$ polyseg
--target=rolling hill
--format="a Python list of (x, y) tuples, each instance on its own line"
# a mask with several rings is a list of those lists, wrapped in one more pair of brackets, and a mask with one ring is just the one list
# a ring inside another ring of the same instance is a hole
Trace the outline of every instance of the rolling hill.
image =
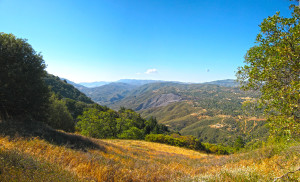
[[(50, 87), (50, 90), (62, 97), (64, 98), (68, 98), (74, 100), (83, 102), (88, 104), (92, 104), (93, 102), (91, 99), (77, 89), (73, 85), (66, 83), (68, 82), (64, 80), (64, 81), (59, 78), (59, 77), (49, 74), (47, 74), (47, 75), (44, 79), (46, 84)], [(74, 81), (73, 84), (75, 84)]]
[[(81, 89), (85, 94), (101, 105), (105, 105), (113, 109), (117, 110), (121, 107), (125, 107), (139, 112), (142, 116), (147, 118), (153, 116), (157, 118), (159, 122), (165, 124), (171, 129), (185, 135), (192, 135), (199, 138), (202, 142), (221, 143), (228, 145), (232, 145), (238, 136), (242, 136), (247, 142), (253, 140), (266, 138), (267, 130), (261, 111), (256, 111), (256, 117), (246, 117), (242, 107), (242, 103), (258, 97), (259, 92), (244, 92), (237, 87), (237, 83), (233, 80), (222, 80), (201, 84), (191, 84), (175, 82), (162, 82), (146, 83), (141, 85), (137, 85), (135, 80), (127, 81), (128, 83), (117, 82), (98, 87)], [(136, 84), (128, 84), (133, 82)], [(143, 81), (138, 83), (145, 83)]]
[(112, 83), (98, 87), (92, 88), (79, 88), (80, 92), (81, 91), (91, 98), (93, 98), (93, 102), (94, 101), (101, 105), (110, 105), (120, 100), (121, 100), (128, 95), (129, 92), (137, 87), (137, 86), (124, 83)]

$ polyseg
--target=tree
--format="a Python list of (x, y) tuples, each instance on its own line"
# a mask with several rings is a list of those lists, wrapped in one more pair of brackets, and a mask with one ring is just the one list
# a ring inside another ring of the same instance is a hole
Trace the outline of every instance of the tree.
[(83, 135), (92, 137), (97, 138), (117, 138), (118, 131), (117, 126), (118, 128), (118, 124), (116, 118), (117, 118), (117, 114), (115, 111), (111, 110), (105, 111), (105, 112), (100, 110), (96, 108), (89, 108), (88, 110), (84, 111), (82, 115), (77, 117), (79, 120), (76, 125), (77, 130), (79, 130)]
[(238, 136), (234, 143), (234, 148), (235, 146), (236, 150), (238, 150), (242, 148), (244, 148), (245, 144), (245, 143), (244, 139), (240, 136)]
[(151, 133), (164, 133), (168, 132), (168, 128), (161, 124), (157, 124), (156, 118), (151, 118), (148, 121), (144, 119), (137, 113), (130, 109), (121, 108), (118, 112), (101, 106), (99, 107), (93, 107), (88, 109), (84, 111), (82, 115), (78, 116), (78, 121), (76, 125), (76, 129), (81, 132), (82, 135), (98, 138), (111, 138), (134, 139), (144, 139), (145, 135)]
[(37, 53), (25, 39), (16, 38), (13, 34), (0, 33), (0, 117), (4, 119), (12, 117), (28, 118), (38, 120), (42, 120), (46, 118), (46, 112), (48, 107), (49, 93), (48, 87), (45, 84), (43, 79), (46, 74), (45, 68), (46, 66), (42, 57), (39, 53)]
[(300, 28), (299, 24), (300, 18), (300, 12), (299, 7), (292, 5), (292, 16), (289, 18), (280, 17), (279, 12), (272, 16), (265, 19), (260, 25), (261, 31), (257, 36), (256, 40), (257, 45), (249, 49), (245, 56), (245, 61), (246, 65), (238, 69), (237, 76), (244, 90), (248, 90), (252, 89), (261, 91), (262, 95), (258, 101), (260, 105), (265, 107), (264, 111), (268, 119), (273, 136), (279, 134), (295, 138), (299, 137), (300, 133), (299, 93), (300, 87), (299, 79), (300, 71)]
[(53, 94), (50, 98), (50, 106), (48, 112), (49, 112), (49, 116), (47, 120), (47, 124), (56, 129), (61, 129), (67, 131), (74, 131), (75, 127), (75, 123), (73, 120), (73, 118), (68, 109), (66, 105), (66, 101), (62, 100), (60, 100)]

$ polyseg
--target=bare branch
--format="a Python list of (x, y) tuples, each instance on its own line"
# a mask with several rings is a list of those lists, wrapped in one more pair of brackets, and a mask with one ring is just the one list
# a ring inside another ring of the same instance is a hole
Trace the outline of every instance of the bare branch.
[(283, 175), (279, 177), (274, 178), (273, 182), (278, 181), (276, 180), (281, 179), (287, 176), (289, 175), (287, 174), (298, 172), (296, 171), (300, 171), (300, 166), (297, 170), (286, 173)]

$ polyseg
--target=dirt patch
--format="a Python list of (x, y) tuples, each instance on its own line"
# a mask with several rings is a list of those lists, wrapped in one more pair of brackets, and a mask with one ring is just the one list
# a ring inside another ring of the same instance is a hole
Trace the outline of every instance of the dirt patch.
[(210, 128), (223, 128), (225, 125), (218, 123), (214, 125), (209, 125)]

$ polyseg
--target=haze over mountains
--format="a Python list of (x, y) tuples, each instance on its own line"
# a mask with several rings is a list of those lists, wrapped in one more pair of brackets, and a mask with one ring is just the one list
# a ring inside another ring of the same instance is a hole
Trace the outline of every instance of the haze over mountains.
[[(91, 88), (97, 87), (105, 85), (112, 83), (125, 83), (127, 84), (140, 86), (145, 84), (161, 82), (170, 82), (177, 83), (194, 84), (201, 84), (199, 83), (192, 83), (186, 82), (172, 81), (154, 80), (147, 80), (129, 79), (121, 79), (117, 81), (113, 82), (104, 81), (88, 82), (84, 82), (76, 83), (70, 80), (62, 78), (63, 79), (65, 80), (76, 87), (80, 87), (82, 86), (86, 87)], [(205, 84), (213, 84), (223, 86), (228, 86), (232, 87), (234, 86), (238, 86), (238, 83), (233, 79), (226, 79), (224, 80), (219, 80), (208, 82), (202, 83)]]
[[(97, 87), (105, 85), (112, 83), (124, 83), (132, 85), (138, 85), (138, 86), (150, 83), (160, 82), (164, 82), (165, 81), (157, 80), (144, 80), (128, 79), (120, 79), (120, 80), (113, 82), (100, 81), (94, 82), (81, 82), (76, 85), (80, 85), (90, 88)], [(75, 85), (73, 84), (77, 84), (73, 82), (68, 80), (69, 83)]]

